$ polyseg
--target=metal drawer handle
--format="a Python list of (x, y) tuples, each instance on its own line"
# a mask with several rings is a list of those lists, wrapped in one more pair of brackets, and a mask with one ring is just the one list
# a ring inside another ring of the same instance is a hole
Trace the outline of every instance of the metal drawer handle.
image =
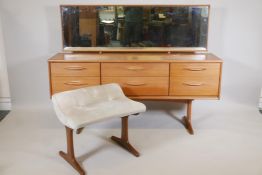
[(138, 82), (128, 82), (125, 84), (132, 86), (142, 86), (147, 84), (142, 82), (140, 82), (142, 83)]
[(130, 70), (135, 71), (141, 70), (144, 70), (144, 67), (135, 66), (131, 66), (126, 69)]
[(187, 67), (189, 68), (184, 68), (185, 70), (194, 71), (203, 71), (207, 69), (205, 68), (199, 68)]
[(203, 83), (188, 83), (187, 82), (183, 83), (184, 85), (189, 86), (201, 86), (205, 84)]
[(86, 68), (79, 66), (70, 66), (63, 69), (72, 70), (85, 70)]
[(66, 82), (63, 84), (68, 85), (79, 86), (88, 85), (88, 83), (81, 83), (81, 81), (69, 81), (71, 82)]

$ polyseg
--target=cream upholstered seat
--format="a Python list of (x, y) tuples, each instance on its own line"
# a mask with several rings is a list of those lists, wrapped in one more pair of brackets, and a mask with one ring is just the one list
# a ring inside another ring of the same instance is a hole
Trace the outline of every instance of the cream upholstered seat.
[(52, 96), (52, 100), (54, 105), (55, 112), (60, 121), (66, 126), (73, 129), (78, 129), (83, 127), (91, 123), (97, 122), (108, 118), (128, 116), (129, 115), (143, 112), (147, 109), (144, 104), (131, 100), (125, 96), (121, 88), (118, 84), (105, 84), (107, 85), (96, 86), (58, 93)]
[(128, 139), (128, 116), (132, 114), (137, 114), (143, 112), (145, 112), (146, 108), (144, 104), (134, 101), (126, 97), (123, 92), (121, 88), (118, 84), (107, 84), (105, 85), (88, 87), (59, 93), (53, 95), (52, 100), (56, 115), (60, 121), (64, 124), (66, 128), (67, 144), (67, 153), (61, 151), (58, 153), (82, 175), (86, 174), (85, 172), (76, 160), (74, 152), (73, 139), (73, 130), (81, 131), (86, 125), (110, 118), (121, 117), (122, 119), (122, 132), (120, 138), (113, 136), (110, 138), (119, 144), (127, 150), (136, 156), (140, 155), (130, 143)]

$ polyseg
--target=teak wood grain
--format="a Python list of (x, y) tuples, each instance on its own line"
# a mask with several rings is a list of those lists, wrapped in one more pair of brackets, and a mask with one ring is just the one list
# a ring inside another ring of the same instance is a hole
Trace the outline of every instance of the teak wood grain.
[(56, 76), (52, 77), (52, 92), (55, 93), (70, 90), (86, 87), (90, 86), (99, 85), (100, 85), (100, 77), (79, 77), (75, 76), (65, 77), (54, 77)]
[(58, 53), (51, 58), (50, 57), (49, 62), (56, 63), (54, 62), (65, 63), (79, 63), (77, 62), (86, 63), (121, 63), (135, 63), (133, 62), (151, 63), (198, 63), (196, 62), (203, 63), (208, 63), (213, 62), (218, 63), (222, 63), (222, 60), (214, 55), (209, 53), (200, 53), (192, 54), (194, 53), (189, 54), (179, 53), (173, 53), (169, 54), (165, 53), (101, 53), (103, 54), (95, 53)]
[(219, 76), (213, 77), (180, 77), (176, 76), (178, 77), (170, 77), (170, 95), (181, 96), (218, 96), (219, 94)]
[(170, 70), (170, 76), (175, 76), (194, 77), (199, 77), (197, 76), (206, 77), (215, 77), (219, 76), (220, 70), (220, 63), (171, 63)]
[(54, 76), (92, 76), (90, 77), (100, 76), (100, 64), (98, 63), (52, 63), (51, 66), (51, 75)]
[(119, 76), (137, 76), (141, 77), (141, 76), (145, 77), (149, 76), (158, 77), (164, 76), (168, 77), (169, 75), (169, 64), (167, 63), (102, 63), (101, 66), (101, 70), (102, 76)]
[(129, 95), (133, 96), (146, 95), (168, 95), (168, 91), (169, 79), (168, 77), (102, 77), (102, 84), (113, 83), (118, 83), (122, 88), (125, 94), (129, 96)]

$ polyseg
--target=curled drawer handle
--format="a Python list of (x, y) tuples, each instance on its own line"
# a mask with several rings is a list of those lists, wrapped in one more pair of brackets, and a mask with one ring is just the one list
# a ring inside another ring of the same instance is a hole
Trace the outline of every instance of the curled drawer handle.
[(134, 71), (144, 70), (144, 67), (132, 66), (131, 66), (126, 69)]
[(88, 83), (82, 83), (79, 81), (69, 81), (71, 82), (66, 82), (63, 84), (68, 85), (79, 86), (88, 85)]
[(190, 67), (192, 68), (189, 67), (188, 68), (184, 68), (185, 70), (194, 71), (203, 71), (207, 69), (205, 68), (194, 68)]
[(141, 81), (141, 83), (137, 82), (128, 82), (125, 84), (132, 86), (141, 86), (146, 85), (146, 83), (142, 83)]
[(64, 69), (71, 70), (85, 70), (86, 68), (79, 66), (72, 66), (68, 67), (64, 68)]
[(188, 83), (187, 82), (183, 83), (184, 85), (189, 86), (201, 86), (205, 84), (203, 83)]

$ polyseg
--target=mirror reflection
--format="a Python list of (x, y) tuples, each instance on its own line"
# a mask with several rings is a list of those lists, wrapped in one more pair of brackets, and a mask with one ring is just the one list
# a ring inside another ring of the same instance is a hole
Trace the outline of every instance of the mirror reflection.
[(209, 6), (172, 6), (168, 7), (156, 6), (61, 6), (64, 47), (202, 47), (207, 48), (207, 42), (209, 9)]

